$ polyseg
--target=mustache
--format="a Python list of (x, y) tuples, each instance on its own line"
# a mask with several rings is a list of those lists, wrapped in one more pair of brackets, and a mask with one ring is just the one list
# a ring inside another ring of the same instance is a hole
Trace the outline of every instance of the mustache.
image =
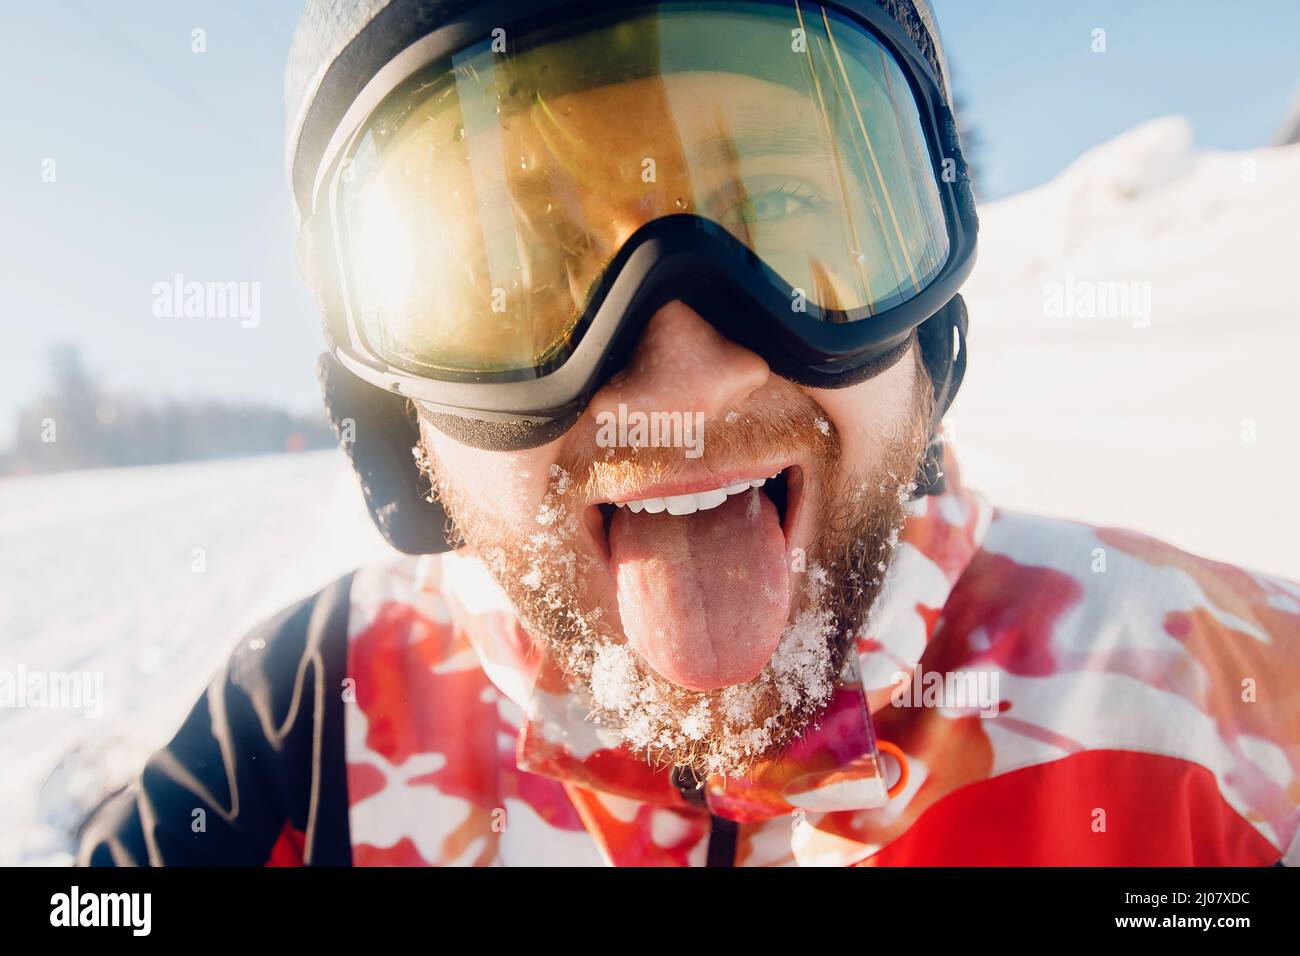
[(587, 500), (605, 497), (617, 489), (668, 481), (687, 473), (698, 475), (700, 471), (723, 473), (777, 460), (808, 459), (827, 467), (838, 464), (841, 445), (828, 416), (811, 398), (799, 393), (772, 401), (765, 401), (704, 419), (703, 455), (696, 458), (687, 457), (682, 448), (645, 446), (600, 447), (595, 439), (595, 428), (585, 421), (571, 433), (565, 449), (557, 463), (568, 484)]

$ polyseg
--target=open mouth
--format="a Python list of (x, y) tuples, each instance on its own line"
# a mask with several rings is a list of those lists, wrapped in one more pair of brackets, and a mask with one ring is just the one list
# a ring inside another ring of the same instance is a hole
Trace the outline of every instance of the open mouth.
[(766, 476), (735, 475), (664, 485), (592, 507), (592, 532), (601, 534), (616, 589), (620, 621), (628, 642), (652, 669), (680, 686), (694, 690), (712, 690), (750, 680), (761, 672), (775, 651), (788, 620), (794, 587), (790, 543), (804, 489), (803, 469), (792, 464)]
[(599, 537), (607, 558), (609, 554), (609, 534), (612, 522), (619, 509), (625, 508), (630, 512), (682, 517), (722, 506), (732, 497), (746, 494), (752, 489), (757, 489), (772, 501), (785, 537), (789, 542), (796, 515), (789, 506), (793, 496), (796, 502), (803, 486), (803, 471), (799, 465), (791, 465), (767, 477), (741, 480), (698, 491), (675, 495), (653, 496), (600, 503), (595, 506), (601, 519), (602, 533)]

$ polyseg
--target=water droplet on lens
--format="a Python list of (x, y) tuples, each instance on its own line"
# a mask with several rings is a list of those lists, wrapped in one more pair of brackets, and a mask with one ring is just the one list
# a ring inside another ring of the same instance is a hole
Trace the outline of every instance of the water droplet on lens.
[(462, 124), (455, 127), (453, 138), (456, 141), (462, 141), (465, 137), (465, 130)]

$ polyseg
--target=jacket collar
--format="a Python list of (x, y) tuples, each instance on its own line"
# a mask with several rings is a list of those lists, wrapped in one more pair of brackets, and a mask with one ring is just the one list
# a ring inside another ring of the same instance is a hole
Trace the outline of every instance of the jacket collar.
[[(711, 812), (746, 824), (804, 809), (813, 812), (870, 809), (887, 803), (886, 775), (879, 756), (871, 713), (885, 705), (900, 673), (910, 674), (918, 663), (952, 588), (980, 546), (991, 513), (986, 501), (963, 487), (951, 450), (945, 462), (945, 492), (914, 502), (884, 588), (842, 673), (829, 705), (806, 732), (776, 756), (763, 761), (746, 779), (711, 777), (703, 788)], [(487, 676), (523, 713), (515, 751), (518, 768), (583, 788), (664, 806), (687, 807), (688, 802), (672, 781), (669, 768), (654, 768), (624, 746), (618, 735), (587, 720), (588, 709), (525, 632), (512, 605), (471, 549), (434, 558), (438, 583), (454, 622), (467, 635)]]

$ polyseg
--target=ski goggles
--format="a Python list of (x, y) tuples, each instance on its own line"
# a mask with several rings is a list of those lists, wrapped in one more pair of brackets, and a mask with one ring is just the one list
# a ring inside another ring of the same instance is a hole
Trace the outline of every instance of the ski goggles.
[(682, 300), (728, 337), (761, 355), (776, 373), (812, 387), (837, 387), (867, 378), (902, 353), (914, 329), (949, 303), (973, 266), (975, 229), (956, 194), (950, 112), (927, 63), (893, 20), (871, 3), (833, 5), (787, 2), (674, 2), (622, 5), (561, 17), (554, 10), (536, 27), (493, 26), (489, 14), (447, 25), (404, 50), (363, 89), (327, 149), (316, 182), (314, 224), (332, 262), (339, 308), (327, 311), (335, 356), (357, 376), (441, 412), (477, 420), (549, 423), (572, 418), (628, 358), (650, 316), (669, 301)]

